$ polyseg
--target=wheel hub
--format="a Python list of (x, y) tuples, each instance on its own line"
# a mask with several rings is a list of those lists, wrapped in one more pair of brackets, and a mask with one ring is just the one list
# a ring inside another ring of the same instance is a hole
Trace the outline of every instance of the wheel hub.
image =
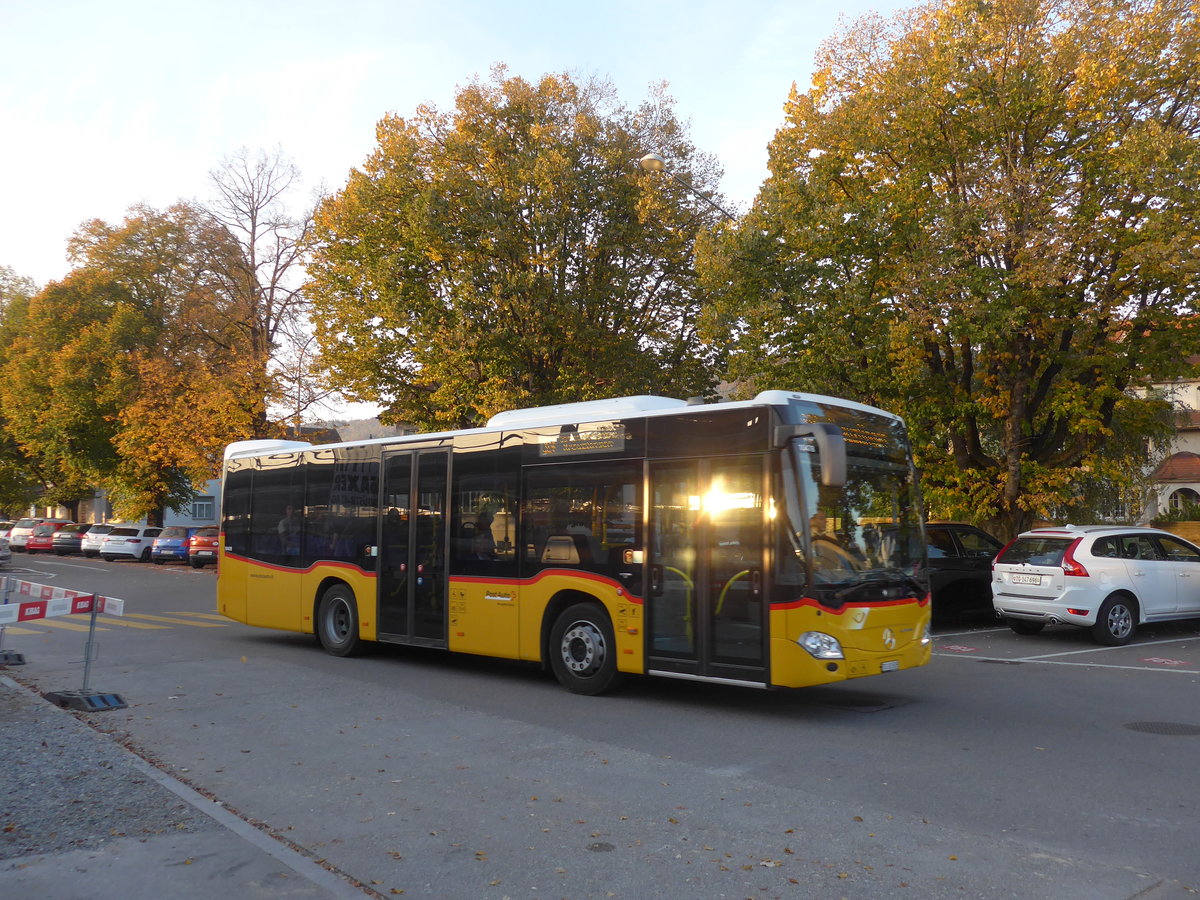
[(570, 670), (578, 674), (587, 674), (598, 670), (605, 660), (606, 650), (603, 635), (593, 624), (585, 622), (579, 622), (567, 629), (562, 638), (561, 650), (564, 663)]
[(343, 640), (349, 632), (349, 609), (344, 601), (339, 600), (331, 609), (330, 624), (332, 636), (338, 640)]
[(1125, 637), (1130, 631), (1132, 627), (1132, 615), (1129, 609), (1122, 605), (1116, 605), (1109, 611), (1108, 618), (1108, 624), (1110, 632), (1116, 637), (1121, 638)]

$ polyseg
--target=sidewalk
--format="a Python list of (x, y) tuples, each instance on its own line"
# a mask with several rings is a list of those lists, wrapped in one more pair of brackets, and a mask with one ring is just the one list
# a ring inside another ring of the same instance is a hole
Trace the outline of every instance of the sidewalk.
[(224, 809), (5, 675), (0, 675), (0, 858), (0, 897), (38, 897), (44, 900), (160, 900), (210, 900), (214, 898), (343, 898), (357, 900), (376, 893), (358, 888)]

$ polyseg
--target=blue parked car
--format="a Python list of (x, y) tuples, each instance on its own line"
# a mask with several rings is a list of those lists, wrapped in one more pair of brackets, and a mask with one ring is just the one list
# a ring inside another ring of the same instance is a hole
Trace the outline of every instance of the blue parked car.
[(188, 542), (197, 529), (181, 526), (170, 526), (164, 528), (154, 540), (151, 549), (151, 559), (156, 564), (162, 564), (171, 561), (187, 563), (188, 559)]

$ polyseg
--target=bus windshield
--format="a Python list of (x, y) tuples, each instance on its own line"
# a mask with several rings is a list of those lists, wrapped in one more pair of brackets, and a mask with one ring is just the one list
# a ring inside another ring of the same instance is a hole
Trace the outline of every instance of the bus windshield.
[(847, 482), (842, 488), (821, 485), (819, 456), (795, 444), (785, 456), (784, 481), (794, 480), (796, 490), (785, 489), (788, 502), (787, 546), (781, 548), (785, 571), (781, 572), (781, 583), (806, 584), (809, 593), (825, 606), (837, 608), (848, 602), (864, 602), (925, 596), (926, 590), (918, 577), (924, 547), (915, 478), (905, 457), (896, 458), (886, 453), (862, 453), (848, 441)]

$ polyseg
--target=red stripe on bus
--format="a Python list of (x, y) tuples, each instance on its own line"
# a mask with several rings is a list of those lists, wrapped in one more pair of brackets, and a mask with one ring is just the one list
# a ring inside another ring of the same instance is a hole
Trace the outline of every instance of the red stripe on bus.
[(629, 593), (625, 587), (614, 579), (594, 573), (570, 569), (552, 568), (544, 569), (535, 575), (525, 578), (490, 578), (482, 576), (450, 576), (450, 583), (456, 584), (508, 585), (516, 587), (531, 586), (546, 578), (553, 576), (568, 576), (574, 579), (592, 581), (614, 589), (621, 595), (630, 601), (641, 605), (644, 600)]
[(318, 569), (346, 569), (369, 578), (377, 577), (376, 573), (367, 571), (356, 565), (348, 563), (333, 561), (319, 561), (304, 568), (291, 567), (268, 563), (231, 553), (226, 552), (224, 557), (246, 563), (252, 566), (290, 574), (309, 574)]
[(928, 600), (920, 600), (915, 597), (900, 598), (893, 600), (888, 600), (848, 603), (840, 608), (829, 607), (810, 597), (803, 597), (796, 600), (774, 603), (770, 604), (772, 609), (792, 609), (810, 607), (835, 615), (842, 615), (848, 610), (863, 608), (878, 608), (902, 606), (915, 604), (919, 606), (927, 606)]
[[(479, 576), (450, 576), (450, 583), (466, 583), (490, 585), (531, 586), (548, 577), (556, 575), (565, 575), (577, 579), (596, 582), (615, 589), (623, 596), (632, 602), (641, 604), (643, 599), (629, 594), (621, 584), (613, 579), (593, 573), (567, 569), (544, 569), (535, 575), (527, 578), (490, 578)], [(367, 571), (353, 564), (333, 561), (318, 561), (304, 568), (296, 568), (263, 562), (227, 552), (226, 558), (238, 560), (252, 566), (288, 574), (301, 575), (311, 574), (315, 571), (330, 569), (346, 569), (370, 578), (378, 578), (377, 573)]]

